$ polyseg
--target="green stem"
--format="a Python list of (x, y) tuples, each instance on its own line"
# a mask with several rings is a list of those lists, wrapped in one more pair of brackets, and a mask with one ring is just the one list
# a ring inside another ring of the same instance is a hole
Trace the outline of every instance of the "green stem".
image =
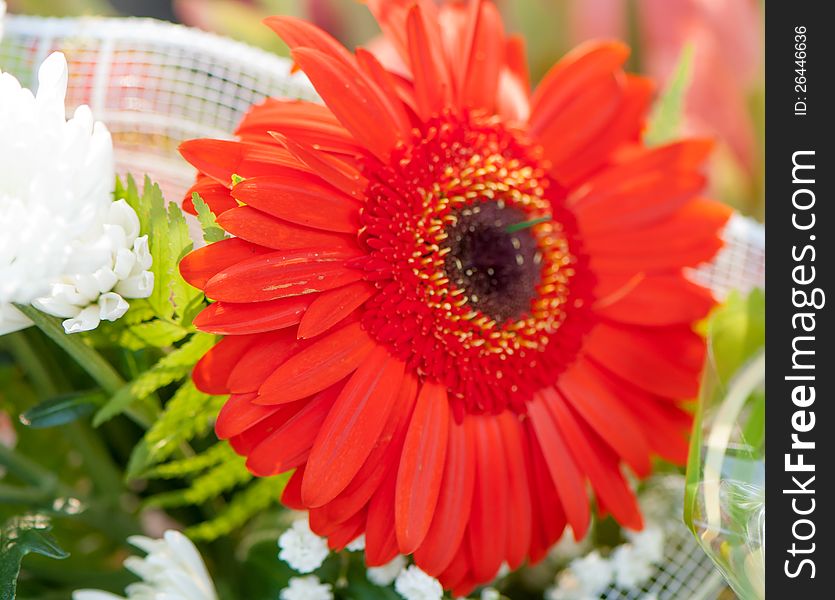
[(8, 471), (23, 481), (43, 490), (54, 491), (69, 492), (70, 490), (61, 484), (57, 477), (52, 473), (37, 463), (1, 444), (0, 445), (0, 465), (4, 466)]
[(47, 315), (30, 306), (16, 304), (15, 306), (60, 347), (65, 351), (106, 391), (111, 394), (115, 394), (125, 383), (123, 379), (107, 361), (94, 349), (86, 344), (80, 339), (70, 334), (66, 334), (56, 318)]
[(50, 371), (37, 351), (32, 345), (27, 337), (27, 331), (19, 331), (5, 337), (5, 345), (13, 355), (32, 385), (38, 397), (43, 398), (54, 396), (59, 393), (53, 382), (53, 378)]
[[(45, 314), (30, 306), (14, 305), (63, 350), (92, 377), (95, 382), (110, 395), (116, 394), (126, 383), (119, 373), (94, 349), (72, 334), (66, 334), (57, 319)], [(149, 415), (148, 411), (135, 407), (129, 407), (125, 411), (128, 417), (147, 430), (154, 418)]]
[(51, 500), (52, 496), (48, 491), (38, 488), (13, 486), (0, 483), (0, 505), (7, 504), (40, 505), (44, 504)]
[(550, 221), (553, 217), (551, 215), (547, 215), (542, 217), (523, 222), (518, 223), (507, 226), (504, 230), (508, 233), (513, 233), (527, 229), (528, 229), (538, 224)]

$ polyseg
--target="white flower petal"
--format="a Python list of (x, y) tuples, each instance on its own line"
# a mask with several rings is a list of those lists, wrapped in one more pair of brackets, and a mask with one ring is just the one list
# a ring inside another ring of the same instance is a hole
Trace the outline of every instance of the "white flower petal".
[(397, 577), (395, 583), (395, 590), (406, 600), (440, 600), (443, 596), (443, 588), (438, 580), (434, 579), (416, 566), (412, 565), (400, 573)]
[(71, 304), (59, 296), (36, 298), (32, 303), (34, 307), (43, 312), (61, 318), (72, 318), (77, 316), (81, 311), (81, 307), (75, 304)]
[(54, 52), (45, 59), (38, 70), (38, 90), (36, 95), (37, 103), (48, 106), (56, 106), (60, 105), (62, 114), (67, 87), (68, 77), (68, 68), (65, 56), (60, 52)]
[(640, 590), (641, 585), (651, 578), (654, 572), (653, 564), (630, 542), (616, 547), (611, 556), (611, 561), (613, 565), (615, 581), (618, 587), (627, 590)]
[(584, 591), (591, 596), (597, 596), (611, 584), (614, 574), (614, 567), (610, 561), (602, 557), (598, 551), (594, 550), (585, 556), (574, 560), (570, 564), (570, 569), (579, 581)]
[(76, 317), (63, 321), (63, 325), (65, 332), (69, 334), (73, 333), (77, 333), (94, 329), (98, 326), (101, 320), (99, 316), (100, 310), (98, 305), (92, 305), (82, 310)]
[(386, 564), (378, 567), (371, 567), (367, 569), (367, 578), (373, 583), (379, 586), (387, 586), (393, 583), (406, 566), (407, 562), (405, 557), (401, 555), (397, 555), (393, 560)]
[(146, 298), (152, 294), (154, 283), (154, 274), (148, 271), (144, 271), (138, 275), (132, 276), (119, 282), (115, 287), (115, 291), (124, 297), (129, 298)]
[(140, 270), (148, 270), (152, 265), (152, 257), (149, 250), (148, 235), (143, 235), (135, 240), (133, 244), (133, 251), (136, 256), (136, 263)]
[(365, 550), (366, 544), (366, 539), (364, 533), (348, 544), (345, 549), (350, 552), (356, 552)]
[(288, 587), (284, 589), (280, 592), (280, 600), (333, 600), (333, 595), (330, 584), (324, 584), (315, 576), (308, 576), (304, 577), (290, 578)]
[(75, 590), (72, 595), (72, 600), (124, 600), (126, 599), (106, 591), (89, 589)]
[(138, 217), (133, 209), (123, 198), (112, 203), (109, 209), (108, 222), (122, 228), (124, 232), (128, 244), (133, 244), (139, 234), (140, 226), (140, 222)]
[(130, 275), (133, 268), (137, 261), (136, 253), (126, 248), (121, 248), (117, 250), (114, 264), (113, 271), (118, 279), (125, 279)]
[(4, 335), (16, 331), (27, 328), (33, 323), (16, 308), (10, 304), (0, 302), (0, 335)]
[(303, 518), (294, 522), (292, 526), (279, 537), (278, 544), (281, 550), (277, 556), (292, 568), (301, 573), (309, 573), (319, 568), (330, 553), (326, 540), (311, 532), (307, 518)]
[[(68, 121), (64, 108), (68, 77), (67, 59), (60, 53), (53, 53), (39, 66), (37, 94), (22, 88), (14, 77), (0, 72), (0, 221), (0, 305), (29, 304), (54, 315), (67, 318), (66, 331), (84, 331), (99, 325), (92, 312), (103, 309), (102, 317), (114, 320), (126, 306), (111, 296), (99, 299), (123, 282), (122, 297), (148, 297), (153, 287), (153, 277), (146, 272), (152, 261), (146, 239), (138, 244), (139, 218), (125, 200), (113, 201), (115, 174), (112, 139), (105, 125), (96, 121), (88, 106), (79, 106)], [(8, 309), (0, 310), (0, 332), (4, 333), (28, 324)]]
[(122, 317), (127, 311), (130, 305), (118, 294), (111, 291), (100, 296), (98, 300), (100, 311), (99, 315), (101, 320), (114, 321)]

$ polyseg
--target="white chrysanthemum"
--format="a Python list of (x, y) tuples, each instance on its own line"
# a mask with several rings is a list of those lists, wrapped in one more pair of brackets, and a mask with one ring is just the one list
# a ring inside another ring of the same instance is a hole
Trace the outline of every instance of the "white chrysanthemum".
[(331, 585), (322, 583), (317, 576), (310, 575), (305, 577), (290, 578), (288, 587), (284, 589), (280, 592), (280, 600), (333, 600), (333, 595)]
[(124, 200), (113, 202), (115, 175), (112, 139), (103, 123), (95, 122), (88, 106), (80, 106), (70, 120), (66, 120), (64, 103), (68, 77), (66, 58), (60, 53), (53, 53), (40, 65), (37, 96), (22, 87), (12, 75), (0, 72), (0, 251), (0, 335), (26, 327), (31, 324), (12, 304), (30, 304), (47, 313), (67, 319), (63, 324), (68, 333), (93, 329), (103, 320), (117, 320), (129, 308), (124, 298), (148, 297), (153, 287), (147, 236), (139, 237), (139, 219)]
[(295, 570), (301, 573), (309, 573), (320, 567), (329, 554), (329, 549), (326, 540), (313, 533), (310, 529), (308, 519), (305, 517), (294, 522), (292, 526), (279, 537), (278, 544), (281, 550), (277, 556)]
[[(131, 544), (147, 553), (144, 558), (130, 557), (124, 561), (125, 567), (141, 578), (141, 582), (130, 584), (126, 589), (127, 600), (217, 600), (216, 591), (201, 556), (191, 541), (179, 532), (171, 530), (165, 532), (164, 538), (156, 540), (141, 536), (133, 536), (128, 540)], [(116, 595), (98, 590), (78, 590), (73, 593), (73, 600), (125, 600)]]
[(367, 578), (373, 583), (379, 586), (388, 586), (397, 578), (406, 566), (407, 562), (403, 555), (398, 555), (393, 559), (384, 565), (377, 567), (371, 567), (367, 569)]
[(395, 589), (401, 596), (407, 600), (440, 600), (443, 596), (443, 588), (439, 581), (433, 578), (416, 566), (413, 565), (400, 572), (395, 581)]

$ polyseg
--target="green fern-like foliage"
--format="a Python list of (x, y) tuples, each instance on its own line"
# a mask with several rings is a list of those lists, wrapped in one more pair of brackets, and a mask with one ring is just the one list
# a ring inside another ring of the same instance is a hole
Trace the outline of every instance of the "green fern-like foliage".
[[(126, 473), (127, 479), (165, 480), (164, 490), (145, 499), (145, 505), (168, 509), (196, 506), (211, 507), (212, 520), (193, 526), (194, 539), (209, 541), (243, 526), (253, 516), (276, 502), (286, 482), (286, 477), (255, 481), (246, 468), (244, 459), (234, 453), (227, 443), (218, 441), (213, 432), (213, 426), (225, 398), (204, 393), (196, 388), (190, 376), (195, 364), (218, 341), (215, 336), (197, 332), (192, 325), (193, 317), (207, 304), (202, 292), (190, 286), (179, 274), (178, 263), (192, 247), (184, 215), (176, 205), (164, 203), (159, 188), (146, 180), (141, 190), (133, 179), (128, 178), (125, 184), (117, 184), (117, 196), (124, 197), (140, 216), (140, 232), (148, 235), (154, 262), (155, 290), (149, 299), (135, 303), (119, 327), (112, 328), (107, 339), (100, 342), (135, 350), (151, 363), (111, 396), (94, 416), (94, 425), (101, 425), (135, 406), (150, 406), (157, 412), (141, 440), (133, 449)], [(194, 198), (206, 242), (214, 242), (224, 236), (209, 208), (198, 196)]]

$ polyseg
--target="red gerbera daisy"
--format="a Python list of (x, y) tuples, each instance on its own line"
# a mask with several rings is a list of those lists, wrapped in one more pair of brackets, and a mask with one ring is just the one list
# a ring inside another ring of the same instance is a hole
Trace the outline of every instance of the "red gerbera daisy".
[(293, 508), (309, 510), (311, 527), (337, 550), (365, 532), (369, 565), (380, 565), (402, 552), (460, 596), (494, 577), (504, 561), (512, 568), (540, 558), (570, 524), (577, 538), (589, 527), (589, 483), (598, 509), (628, 527), (641, 528), (641, 515), (621, 468), (646, 477), (652, 454), (683, 463), (690, 419), (679, 403), (696, 394), (705, 343), (691, 328), (714, 304), (710, 292), (686, 279), (684, 269), (710, 259), (721, 245), (719, 234), (729, 210), (698, 195), (705, 181), (699, 171), (710, 143), (693, 140), (647, 149), (639, 137), (653, 89), (648, 81), (622, 72), (628, 49), (617, 43), (588, 44), (564, 57), (530, 95), (522, 40), (505, 36), (497, 9), (489, 0), (436, 6), (430, 0), (367, 1), (403, 63), (388, 68), (365, 49), (351, 54), (323, 31), (291, 17), (268, 18), (323, 99), (325, 104), (271, 100), (253, 109), (239, 128), (240, 141), (197, 140), (183, 144), (182, 153), (201, 173), (195, 186), (233, 237), (197, 250), (182, 260), (182, 274), (215, 301), (194, 321), (200, 329), (226, 336), (195, 368), (195, 382), (207, 392), (232, 394), (217, 420), (217, 434), (245, 456), (253, 474), (268, 476), (295, 469), (282, 500)]

